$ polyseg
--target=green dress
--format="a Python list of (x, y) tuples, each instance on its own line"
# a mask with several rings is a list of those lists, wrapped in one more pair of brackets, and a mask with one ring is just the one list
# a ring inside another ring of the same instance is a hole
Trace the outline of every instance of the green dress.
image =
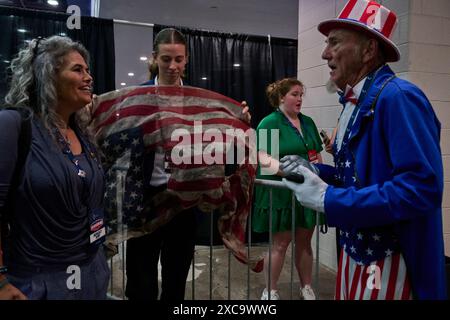
[[(263, 150), (272, 155), (272, 147), (275, 148), (277, 140), (271, 143), (272, 129), (278, 129), (279, 137), (279, 159), (286, 155), (299, 155), (308, 160), (308, 150), (314, 150), (318, 153), (323, 150), (322, 142), (315, 124), (311, 118), (300, 113), (299, 118), (301, 122), (301, 135), (298, 131), (281, 112), (277, 110), (266, 117), (261, 121), (257, 128), (258, 146), (258, 150)], [(292, 220), (292, 193), (289, 189), (272, 188), (272, 207), (273, 211), (272, 216), (272, 231), (273, 233), (291, 230)], [(252, 222), (252, 227), (255, 232), (269, 232), (269, 193), (270, 187), (256, 185), (254, 206)], [(316, 212), (310, 209), (303, 207), (295, 200), (295, 226), (311, 229), (316, 225)], [(262, 175), (258, 166), (257, 177), (259, 179), (276, 180), (281, 181), (281, 177), (274, 175)], [(324, 220), (323, 214), (320, 215), (320, 223), (323, 224)], [(263, 134), (267, 143), (264, 143)]]

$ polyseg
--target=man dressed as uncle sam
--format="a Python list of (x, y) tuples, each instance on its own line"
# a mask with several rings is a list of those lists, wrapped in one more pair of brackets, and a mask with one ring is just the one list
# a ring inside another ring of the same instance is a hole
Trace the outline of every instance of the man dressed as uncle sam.
[(440, 124), (429, 101), (421, 90), (410, 82), (398, 78), (386, 63), (398, 61), (400, 57), (399, 50), (390, 39), (397, 22), (395, 13), (373, 1), (361, 0), (350, 0), (336, 19), (322, 21), (317, 29), (328, 38), (321, 58), (326, 59), (330, 70), (330, 81), (339, 89), (340, 101), (344, 106), (338, 122), (337, 133), (333, 148), (335, 166), (317, 165), (313, 168), (294, 156), (287, 156), (281, 159), (280, 169), (287, 174), (294, 172), (304, 176), (304, 183), (300, 184), (284, 179), (285, 184), (294, 191), (298, 200), (302, 205), (325, 213), (328, 224), (339, 228), (339, 242), (341, 249), (337, 274), (335, 298), (356, 300), (447, 299), (442, 222), (443, 169), (440, 147)]

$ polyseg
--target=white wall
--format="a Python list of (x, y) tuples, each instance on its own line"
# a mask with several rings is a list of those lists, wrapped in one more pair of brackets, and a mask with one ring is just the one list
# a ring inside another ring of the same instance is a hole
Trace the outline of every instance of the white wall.
[(409, 71), (405, 78), (417, 84), (424, 90), (431, 102), (442, 126), (441, 141), (444, 169), (444, 178), (445, 184), (443, 206), (444, 234), (446, 249), (446, 255), (450, 257), (450, 0), (410, 0), (410, 25), (409, 40), (410, 52)]
[[(329, 70), (324, 60), (321, 59), (321, 54), (323, 50), (325, 38), (317, 31), (317, 26), (319, 22), (327, 19), (336, 17), (341, 7), (335, 0), (300, 0), (299, 5), (298, 62), (298, 76), (304, 83), (306, 87), (306, 94), (301, 111), (312, 117), (315, 121), (319, 129), (323, 128), (330, 133), (336, 124), (341, 108), (335, 95), (331, 95), (326, 92), (325, 85), (328, 78)], [(328, 233), (324, 235), (320, 234), (319, 253), (319, 259), (321, 263), (335, 270), (337, 269), (336, 245), (335, 240), (335, 228), (329, 228)], [(332, 165), (332, 159), (327, 153), (323, 152), (324, 161)], [(313, 241), (314, 247), (316, 242), (316, 235), (313, 235)]]
[[(443, 206), (444, 232), (446, 248), (446, 254), (450, 256), (450, 0), (386, 0), (378, 1), (398, 14), (399, 22), (393, 40), (399, 47), (402, 57), (400, 61), (390, 65), (400, 77), (410, 80), (424, 90), (431, 102), (442, 124), (441, 144), (444, 164), (445, 180), (445, 188)], [(298, 77), (305, 83), (307, 90), (303, 108), (304, 112), (313, 117), (319, 129), (323, 128), (329, 132), (334, 128), (341, 109), (336, 95), (327, 94), (324, 86), (328, 78), (328, 68), (321, 58), (321, 53), (325, 46), (325, 37), (317, 31), (317, 25), (323, 20), (336, 17), (346, 3), (346, 0), (299, 0), (299, 26), (298, 30), (299, 50)], [(320, 237), (320, 261), (330, 267), (336, 269), (335, 233), (329, 231), (327, 235)], [(325, 161), (331, 164), (333, 160), (329, 155), (325, 155)]]

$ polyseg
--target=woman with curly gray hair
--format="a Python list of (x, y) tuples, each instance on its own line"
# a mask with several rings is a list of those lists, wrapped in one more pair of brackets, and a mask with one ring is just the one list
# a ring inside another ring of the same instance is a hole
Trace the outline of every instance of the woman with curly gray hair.
[[(11, 63), (12, 78), (10, 88), (5, 98), (6, 108), (0, 111), (0, 125), (4, 133), (0, 138), (0, 217), (8, 215), (8, 228), (3, 228), (2, 237), (0, 256), (0, 299), (105, 299), (107, 291), (109, 272), (101, 243), (105, 234), (103, 207), (104, 182), (103, 173), (94, 144), (89, 137), (81, 118), (84, 108), (92, 99), (92, 78), (89, 72), (89, 54), (82, 45), (66, 37), (54, 36), (46, 39), (33, 39)], [(28, 119), (31, 127), (31, 139), (23, 166), (18, 166), (19, 141), (24, 119)], [(11, 183), (17, 174), (17, 183)]]

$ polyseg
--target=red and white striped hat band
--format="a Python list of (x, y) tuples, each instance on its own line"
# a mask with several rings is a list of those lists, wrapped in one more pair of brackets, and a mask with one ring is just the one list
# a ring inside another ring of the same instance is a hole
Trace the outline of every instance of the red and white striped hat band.
[(318, 29), (321, 33), (327, 36), (331, 30), (343, 28), (358, 31), (367, 32), (374, 36), (381, 41), (386, 57), (387, 62), (392, 62), (400, 60), (400, 54), (398, 48), (390, 39), (391, 39), (397, 24), (397, 17), (395, 13), (387, 8), (374, 1), (364, 0), (349, 0), (337, 18), (324, 21), (319, 24)]

